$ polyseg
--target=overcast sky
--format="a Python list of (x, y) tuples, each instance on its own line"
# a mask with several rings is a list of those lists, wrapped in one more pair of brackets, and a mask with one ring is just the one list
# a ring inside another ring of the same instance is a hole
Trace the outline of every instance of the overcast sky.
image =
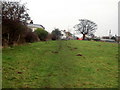
[(79, 23), (78, 19), (88, 19), (94, 22), (98, 25), (98, 28), (95, 34), (95, 35), (100, 36), (104, 36), (109, 35), (109, 30), (113, 31), (112, 32), (112, 35), (118, 34), (118, 1), (120, 0), (21, 0), (22, 3), (27, 3), (27, 5), (26, 5), (29, 10), (29, 14), (31, 18), (35, 24), (39, 24), (43, 25), (46, 29), (47, 31), (51, 32), (54, 28), (58, 28), (61, 30), (68, 30), (69, 28), (69, 31), (73, 32), (73, 26)]

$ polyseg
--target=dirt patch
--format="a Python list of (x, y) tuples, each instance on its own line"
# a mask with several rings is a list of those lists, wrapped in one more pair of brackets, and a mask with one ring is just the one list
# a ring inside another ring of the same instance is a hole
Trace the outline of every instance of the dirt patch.
[(78, 54), (75, 56), (84, 56), (82, 54)]
[(53, 75), (52, 74), (48, 74), (49, 77)]
[(75, 48), (73, 49), (77, 49), (79, 48)]
[(77, 48), (70, 48), (71, 52), (73, 50), (79, 49)]
[(18, 74), (22, 74), (22, 72), (17, 72)]
[(99, 71), (99, 69), (95, 69), (98, 71)]

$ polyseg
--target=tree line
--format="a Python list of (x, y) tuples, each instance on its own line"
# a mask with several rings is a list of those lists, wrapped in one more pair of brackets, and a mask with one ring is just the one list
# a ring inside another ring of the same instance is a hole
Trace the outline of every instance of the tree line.
[[(14, 45), (21, 44), (28, 42), (47, 41), (45, 40), (56, 40), (60, 39), (60, 36), (62, 36), (61, 31), (57, 28), (56, 28), (50, 33), (48, 33), (45, 29), (39, 28), (34, 31), (34, 32), (29, 28), (27, 26), (27, 21), (30, 20), (30, 17), (28, 13), (27, 14), (28, 9), (26, 8), (25, 4), (21, 4), (18, 2), (6, 1), (2, 1), (2, 16), (1, 14), (2, 18), (2, 45), (5, 46), (10, 46)], [(81, 19), (79, 24), (75, 25), (74, 28), (79, 32), (82, 34), (83, 34), (83, 39), (84, 41), (85, 37), (87, 34), (92, 35), (95, 30), (97, 29), (97, 25), (93, 22), (89, 20), (85, 19)], [(69, 34), (70, 35), (71, 35), (70, 31)]]
[(34, 32), (29, 28), (27, 26), (27, 21), (30, 20), (30, 17), (28, 13), (27, 14), (28, 9), (25, 6), (25, 4), (20, 4), (19, 2), (3, 1), (2, 2), (2, 16), (1, 14), (2, 18), (2, 45), (5, 46), (9, 46), (18, 44), (22, 44), (28, 42), (43, 41), (44, 41), (48, 38), (58, 39), (58, 37), (54, 32), (56, 31), (53, 31), (53, 35), (51, 36), (46, 30), (39, 28)]

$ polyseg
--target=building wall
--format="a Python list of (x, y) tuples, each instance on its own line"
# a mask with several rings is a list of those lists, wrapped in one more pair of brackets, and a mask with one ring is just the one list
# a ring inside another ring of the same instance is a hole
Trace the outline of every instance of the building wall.
[(33, 32), (38, 28), (31, 28)]

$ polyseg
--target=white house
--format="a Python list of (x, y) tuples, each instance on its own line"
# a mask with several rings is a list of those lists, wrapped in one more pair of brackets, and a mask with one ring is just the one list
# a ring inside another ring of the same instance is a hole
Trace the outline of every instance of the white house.
[(41, 25), (37, 24), (29, 24), (31, 23), (27, 24), (28, 28), (29, 28), (33, 29), (31, 30), (34, 31), (38, 28), (46, 29)]
[(61, 30), (61, 35), (62, 33), (61, 38), (62, 39), (66, 39), (66, 35), (65, 31)]
[(62, 33), (61, 38), (62, 39), (71, 40), (75, 39), (75, 36), (71, 33), (70, 32), (65, 30), (61, 30), (61, 35)]

